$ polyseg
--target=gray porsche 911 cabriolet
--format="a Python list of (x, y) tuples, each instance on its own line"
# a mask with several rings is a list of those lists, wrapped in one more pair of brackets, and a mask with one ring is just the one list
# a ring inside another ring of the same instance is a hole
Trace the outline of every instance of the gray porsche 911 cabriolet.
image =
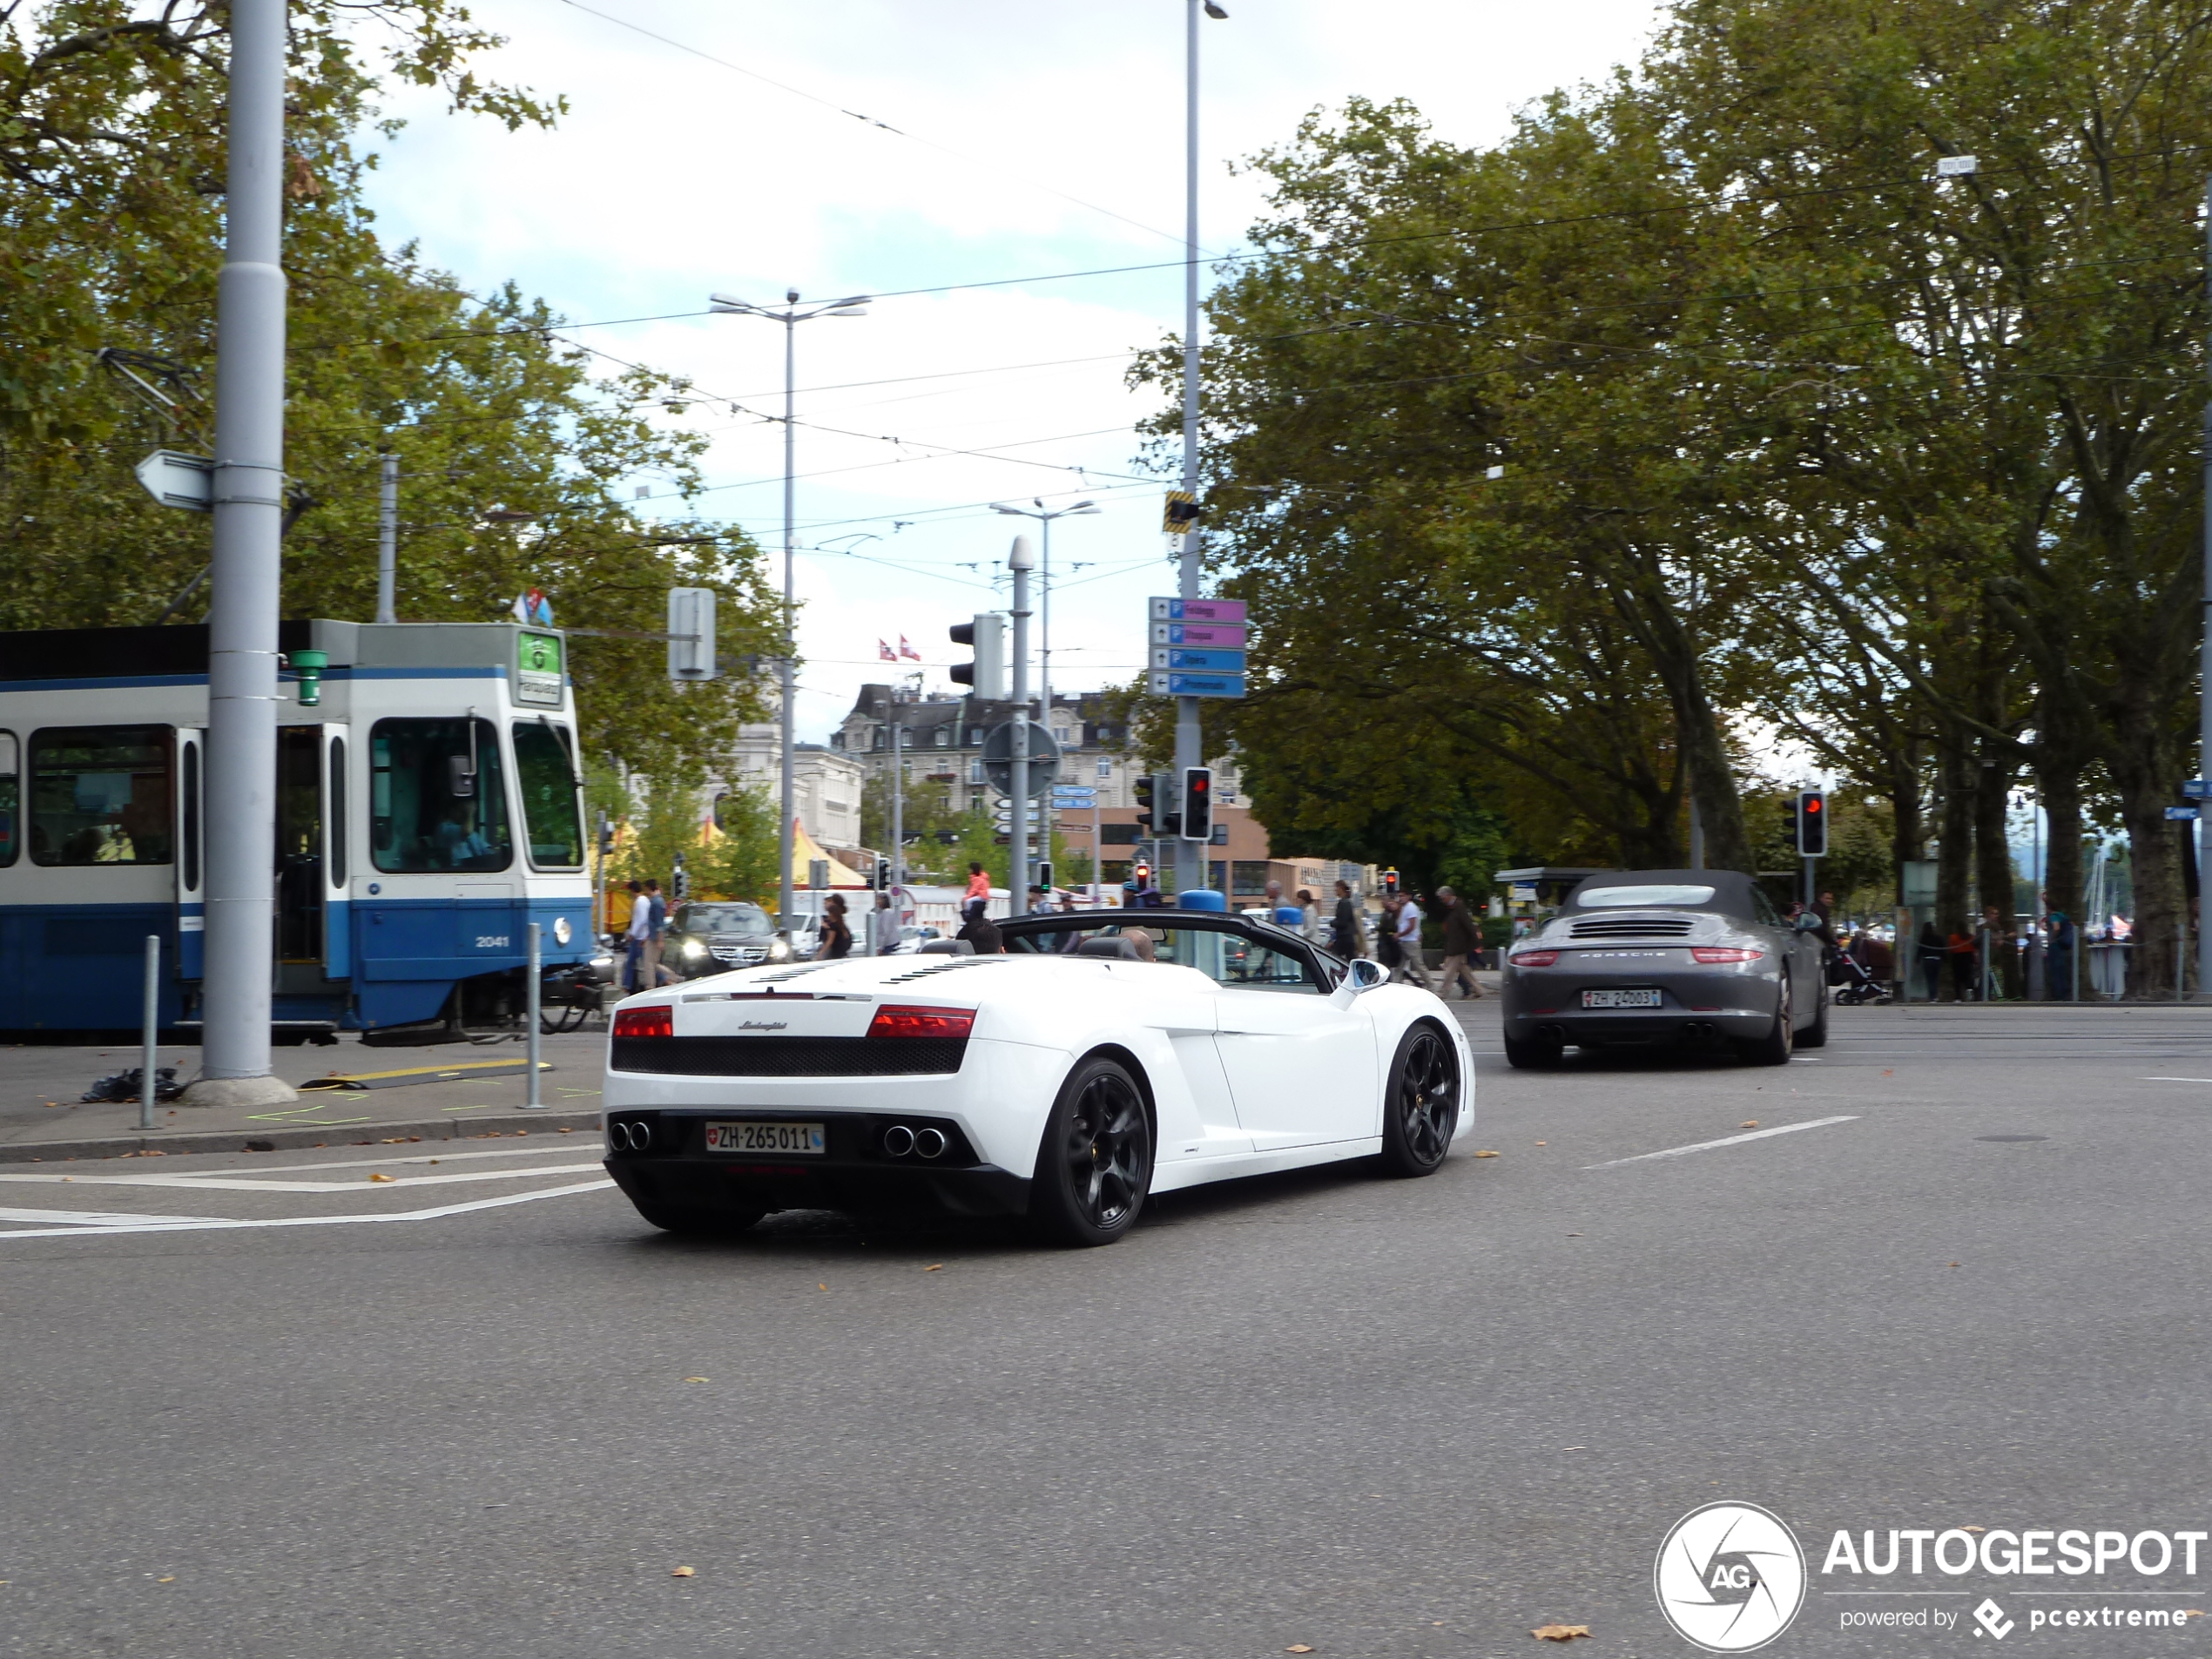
[(1818, 1048), (1826, 1041), (1828, 1005), (1817, 918), (1787, 921), (1750, 877), (1725, 870), (1650, 870), (1600, 873), (1586, 877), (1541, 931), (1514, 944), (1504, 964), (1502, 1007), (1506, 1056), (1516, 1069), (1554, 1065), (1567, 1046), (1729, 1045), (1754, 1063), (1785, 1064), (1797, 1047)]

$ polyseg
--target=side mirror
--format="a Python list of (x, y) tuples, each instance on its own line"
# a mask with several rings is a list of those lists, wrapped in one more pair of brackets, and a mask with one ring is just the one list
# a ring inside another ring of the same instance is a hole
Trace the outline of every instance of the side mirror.
[(1384, 983), (1387, 978), (1387, 972), (1370, 958), (1352, 958), (1345, 974), (1331, 994), (1332, 1001), (1340, 1007), (1347, 1007), (1359, 995)]

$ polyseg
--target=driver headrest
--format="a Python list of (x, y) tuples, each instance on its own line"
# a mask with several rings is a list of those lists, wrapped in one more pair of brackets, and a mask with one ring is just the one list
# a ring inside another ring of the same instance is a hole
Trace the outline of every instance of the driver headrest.
[(1133, 942), (1126, 936), (1112, 935), (1090, 938), (1081, 941), (1076, 949), (1076, 954), (1130, 960), (1142, 960)]

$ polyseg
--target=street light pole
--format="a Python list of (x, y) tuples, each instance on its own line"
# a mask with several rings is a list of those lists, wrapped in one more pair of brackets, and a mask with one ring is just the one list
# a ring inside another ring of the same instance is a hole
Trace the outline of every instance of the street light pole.
[(1096, 516), (1103, 510), (1088, 499), (1060, 509), (1046, 509), (1040, 496), (1028, 509), (1004, 502), (993, 502), (993, 510), (1001, 514), (1029, 517), (1040, 523), (1042, 547), (1039, 566), (1041, 619), (1040, 681), (1038, 698), (1041, 722), (1049, 730), (1051, 706), (1050, 658), (1050, 535), (1053, 520), (1066, 516)]
[[(2205, 416), (2203, 467), (2206, 494), (2202, 509), (2204, 526), (2204, 600), (2202, 609), (2200, 750), (2198, 778), (2212, 779), (2212, 401), (2208, 402)], [(2199, 900), (2198, 941), (2200, 954), (2199, 994), (2212, 995), (2212, 928), (2204, 925), (2206, 914), (2212, 911), (2212, 894)], [(2212, 873), (2212, 826), (2202, 814), (2212, 812), (2212, 800), (2200, 801), (2198, 867), (2201, 895), (2207, 875)], [(2208, 293), (2212, 293), (2212, 218), (2208, 218), (2206, 254)], [(2208, 215), (2212, 215), (2212, 179), (2208, 179), (2206, 196)]]
[[(1196, 502), (1199, 475), (1198, 457), (1200, 370), (1198, 329), (1199, 271), (1198, 214), (1198, 45), (1200, 13), (1219, 20), (1229, 15), (1215, 0), (1188, 0), (1186, 55), (1186, 229), (1182, 488)], [(1175, 759), (1178, 782), (1187, 770), (1205, 764), (1198, 698), (1177, 698)], [(1199, 520), (1194, 517), (1184, 528), (1178, 564), (1178, 596), (1186, 601), (1199, 597), (1202, 556)], [(1177, 889), (1206, 887), (1207, 853), (1204, 844), (1177, 840)]]
[(779, 875), (778, 927), (793, 927), (793, 874), (795, 792), (794, 756), (795, 595), (793, 570), (795, 548), (794, 482), (795, 326), (819, 316), (865, 317), (867, 296), (851, 296), (803, 311), (799, 308), (799, 293), (794, 288), (786, 292), (785, 310), (770, 309), (718, 293), (710, 296), (710, 311), (716, 314), (753, 314), (782, 323), (786, 331), (783, 494), (784, 544), (783, 649), (779, 671)]
[(1029, 880), (1028, 824), (1029, 807), (1028, 727), (1028, 625), (1030, 615), (1030, 577), (1035, 559), (1027, 536), (1016, 536), (1008, 559), (1013, 587), (1011, 601), (1014, 718), (1011, 734), (1009, 839), (1009, 915), (1026, 914)]
[(185, 1096), (193, 1105), (262, 1105), (296, 1099), (292, 1089), (270, 1076), (278, 672), (286, 334), (286, 280), (281, 266), (284, 99), (287, 23), (286, 0), (231, 0), (227, 107), (226, 250), (218, 284), (218, 341), (206, 806), (207, 831), (202, 1077)]

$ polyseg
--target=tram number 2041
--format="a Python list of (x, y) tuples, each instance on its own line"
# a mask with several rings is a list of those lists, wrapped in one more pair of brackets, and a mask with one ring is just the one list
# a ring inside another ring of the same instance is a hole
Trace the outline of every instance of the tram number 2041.
[(475, 948), (479, 949), (494, 948), (507, 948), (509, 945), (509, 934), (477, 934), (475, 938)]

